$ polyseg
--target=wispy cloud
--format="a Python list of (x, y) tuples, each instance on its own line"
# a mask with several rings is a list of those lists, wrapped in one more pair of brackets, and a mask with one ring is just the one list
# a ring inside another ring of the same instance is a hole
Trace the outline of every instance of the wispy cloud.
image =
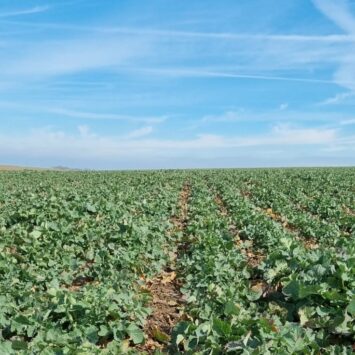
[(280, 144), (292, 145), (293, 144), (324, 144), (334, 142), (336, 138), (337, 129), (319, 128), (294, 128), (287, 125), (276, 125), (272, 131), (272, 135), (277, 143)]
[[(262, 34), (242, 33), (178, 31), (161, 29), (114, 27), (101, 27), (46, 23), (30, 23), (18, 22), (16, 26), (21, 25), (52, 29), (66, 29), (73, 32), (83, 31), (82, 38), (71, 39), (33, 44), (30, 48), (21, 49), (15, 61), (11, 58), (2, 60), (2, 65), (12, 76), (36, 77), (50, 75), (58, 76), (78, 72), (108, 68), (117, 73), (139, 74), (178, 77), (207, 77), (296, 82), (314, 84), (334, 84), (334, 79), (320, 79), (313, 76), (309, 68), (331, 63), (338, 63), (349, 52), (347, 47), (355, 44), (355, 35), (346, 34), (322, 35)], [(185, 63), (193, 63), (201, 57), (201, 52), (195, 49), (200, 47), (207, 57), (219, 64), (212, 68), (196, 68), (192, 66), (184, 66)], [(282, 69), (301, 70), (306, 68), (311, 77), (303, 77), (297, 72), (293, 75), (278, 75)], [(349, 80), (342, 83), (342, 85), (353, 85), (353, 81)], [(220, 46), (223, 41), (225, 51), (221, 55)], [(228, 70), (228, 66), (233, 67), (235, 70)], [(173, 54), (170, 48), (174, 48)]]
[(128, 136), (124, 137), (127, 139), (131, 139), (140, 138), (149, 135), (153, 132), (153, 127), (151, 126), (147, 126), (133, 131), (126, 135)]
[(246, 33), (222, 32), (209, 32), (187, 31), (169, 30), (162, 28), (155, 29), (155, 28), (144, 27), (134, 28), (136, 27), (94, 26), (90, 26), (71, 24), (38, 22), (12, 21), (6, 23), (22, 26), (49, 29), (56, 29), (80, 32), (84, 32), (108, 34), (115, 34), (162, 38), (167, 38), (201, 40), (209, 40), (213, 39), (217, 40), (240, 41), (252, 41), (299, 42), (313, 42), (336, 43), (350, 43), (355, 42), (355, 35), (342, 35), (338, 34), (322, 35), (281, 34)]
[[(173, 7), (165, 14), (156, 15), (160, 2), (139, 14), (142, 5), (127, 5), (122, 16), (120, 1), (113, 8), (104, 2), (97, 2), (75, 7), (76, 0), (63, 0), (69, 7), (56, 12), (63, 3), (52, 4), (44, 23), (27, 15), (48, 11), (45, 6), (0, 14), (0, 26), (7, 34), (3, 33), (0, 46), (1, 116), (25, 124), (14, 129), (14, 125), (0, 124), (0, 158), (12, 156), (35, 159), (39, 157), (60, 160), (62, 165), (73, 159), (89, 162), (88, 166), (97, 166), (98, 162), (107, 161), (109, 165), (120, 159), (149, 162), (153, 159), (200, 161), (212, 156), (221, 161), (223, 156), (236, 157), (244, 154), (250, 163), (269, 156), (285, 161), (291, 156), (306, 160), (309, 154), (320, 154), (353, 151), (351, 145), (355, 141), (349, 135), (353, 129), (354, 119), (348, 104), (355, 91), (355, 40), (353, 4), (344, 0), (314, 0), (315, 7), (304, 17), (305, 8), (298, 4), (291, 5), (295, 20), (287, 32), (281, 30), (280, 17), (256, 9), (254, 23), (230, 21), (235, 10), (239, 17), (249, 14), (250, 4), (229, 5), (227, 14), (224, 5), (217, 20), (213, 8), (196, 6), (191, 20), (198, 22), (183, 24), (188, 6), (175, 12)], [(287, 18), (291, 7), (283, 4), (278, 10)], [(26, 131), (26, 127), (42, 126), (59, 127)], [(317, 105), (312, 104), (323, 94), (327, 99)], [(94, 3), (98, 6), (99, 18), (92, 11)], [(165, 125), (159, 129), (155, 124), (164, 121)], [(214, 18), (212, 23), (205, 23), (205, 18)], [(65, 17), (67, 22), (57, 23)], [(79, 18), (75, 12), (81, 10)], [(75, 131), (68, 131), (78, 125)]]
[(3, 60), (3, 67), (2, 71), (4, 75), (40, 78), (47, 76), (58, 76), (66, 74), (127, 64), (130, 59), (144, 56), (147, 50), (147, 45), (139, 41), (132, 39), (130, 40), (121, 38), (109, 37), (87, 37), (83, 38), (68, 39), (57, 41), (45, 41), (21, 48), (20, 52), (15, 61), (13, 58), (6, 61), (6, 56)]
[(340, 123), (342, 125), (355, 125), (355, 118), (353, 119), (342, 120)]
[(3, 109), (10, 110), (17, 113), (17, 115), (25, 115), (29, 113), (34, 114), (45, 114), (49, 117), (59, 118), (58, 117), (64, 118), (88, 120), (101, 121), (115, 121), (140, 122), (151, 124), (157, 124), (165, 121), (170, 117), (167, 115), (146, 116), (134, 115), (127, 115), (114, 113), (86, 111), (61, 107), (51, 106), (49, 104), (43, 105), (10, 102), (4, 101), (0, 101), (0, 108)]
[(282, 111), (283, 111), (287, 109), (289, 105), (287, 104), (289, 103), (282, 103), (281, 105), (280, 103), (279, 110)]
[(308, 124), (312, 122), (318, 125), (325, 124), (332, 127), (337, 126), (341, 122), (345, 120), (353, 120), (353, 114), (346, 114), (339, 112), (304, 111), (296, 110), (287, 110), (287, 114), (284, 110), (279, 109), (270, 111), (263, 110), (258, 112), (258, 111), (239, 109), (235, 110), (231, 110), (217, 114), (204, 116), (196, 121), (195, 120), (194, 128), (201, 128), (206, 123), (227, 123), (246, 122), (250, 123), (267, 122), (292, 122), (302, 124)]
[(9, 137), (1, 136), (0, 147), (9, 150), (23, 149), (23, 152), (35, 152), (35, 154), (48, 154), (48, 150), (54, 149), (56, 156), (61, 155), (65, 158), (67, 149), (73, 154), (97, 157), (103, 155), (109, 150), (111, 155), (152, 154), (174, 155), (188, 152), (192, 149), (204, 153), (214, 149), (228, 149), (241, 147), (278, 146), (307, 145), (322, 145), (336, 142), (338, 132), (334, 129), (318, 128), (297, 128), (286, 125), (275, 125), (270, 132), (262, 135), (234, 136), (230, 137), (211, 134), (198, 134), (195, 138), (178, 140), (158, 139), (141, 139), (153, 131), (152, 127), (143, 127), (120, 137), (100, 136), (91, 132), (88, 126), (79, 126), (79, 135), (68, 134), (62, 131), (54, 131), (48, 128), (33, 130), (25, 136)]
[(344, 101), (345, 101), (350, 98), (355, 97), (355, 92), (343, 92), (345, 93), (340, 93), (323, 101), (318, 104), (321, 105), (332, 105), (344, 103)]
[(103, 113), (82, 111), (74, 110), (63, 108), (52, 108), (44, 107), (38, 109), (59, 116), (63, 116), (73, 118), (95, 120), (109, 120), (126, 121), (137, 122), (156, 123), (160, 123), (166, 120), (168, 116), (146, 117), (133, 116), (127, 115), (123, 115), (108, 113)]
[(201, 122), (215, 122), (219, 123), (224, 122), (234, 122), (239, 121), (243, 118), (242, 117), (238, 112), (234, 111), (228, 111), (220, 115), (207, 115), (203, 117), (200, 121)]
[[(123, 140), (130, 140), (139, 138), (144, 137), (150, 135), (153, 131), (153, 127), (151, 126), (147, 126), (128, 132), (128, 133), (116, 138)], [(88, 125), (79, 125), (78, 127), (78, 131), (81, 139), (82, 138), (89, 138), (92, 140), (94, 140), (98, 138), (101, 139), (97, 134), (93, 133)]]
[(177, 68), (166, 68), (162, 69), (148, 68), (135, 68), (136, 71), (141, 73), (146, 74), (175, 77), (200, 77), (240, 79), (264, 80), (271, 81), (282, 81), (297, 82), (315, 84), (334, 84), (334, 81), (330, 80), (294, 77), (282, 76), (265, 75), (243, 74), (235, 73), (227, 71), (218, 71), (195, 67), (187, 68), (175, 67)]
[[(351, 11), (348, 1), (344, 0), (313, 0), (314, 3), (319, 10), (339, 27), (348, 34), (352, 36), (355, 35), (355, 18)], [(339, 62), (340, 66), (334, 76), (335, 81), (340, 85), (346, 87), (355, 92), (355, 45), (351, 44), (349, 49), (342, 56)]]
[(16, 17), (17, 16), (28, 15), (40, 13), (48, 11), (50, 8), (50, 6), (46, 5), (44, 6), (36, 6), (31, 8), (14, 10), (15, 11), (4, 12), (0, 12), (0, 18)]
[(355, 20), (351, 12), (348, 2), (345, 0), (313, 0), (313, 1), (317, 8), (325, 14), (329, 18), (333, 21), (341, 28), (346, 32), (351, 34), (355, 34)]
[(94, 137), (97, 135), (92, 134), (90, 130), (90, 127), (86, 125), (79, 125), (78, 128), (79, 133), (81, 137)]
[(45, 128), (33, 130), (29, 132), (9, 136), (4, 134), (0, 134), (0, 157), (4, 162), (9, 157), (13, 157), (14, 161), (46, 161), (50, 160), (53, 165), (60, 163), (69, 166), (79, 166), (109, 168), (132, 166), (136, 168), (149, 167), (176, 167), (179, 161), (184, 167), (208, 162), (213, 158), (215, 162), (219, 161), (219, 166), (225, 166), (227, 157), (234, 157), (231, 164), (238, 167), (237, 157), (244, 157), (243, 165), (254, 165), (261, 162), (272, 164), (294, 165), (296, 161), (306, 163), (304, 156), (313, 157), (308, 164), (317, 165), (321, 164), (320, 156), (327, 157), (331, 154), (342, 156), (345, 148), (348, 152), (354, 151), (355, 143), (355, 136), (342, 136), (337, 129), (295, 127), (287, 125), (274, 125), (271, 130), (262, 134), (237, 135), (231, 136), (201, 133), (190, 138), (180, 139), (152, 138), (147, 137), (152, 131), (151, 127), (144, 127), (120, 136), (99, 135), (91, 131), (89, 126), (79, 126), (77, 134)]

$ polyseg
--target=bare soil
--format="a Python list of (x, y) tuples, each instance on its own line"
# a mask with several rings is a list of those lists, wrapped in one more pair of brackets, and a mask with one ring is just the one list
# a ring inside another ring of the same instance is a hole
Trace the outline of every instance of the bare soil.
[[(151, 280), (147, 280), (145, 288), (149, 291), (152, 297), (150, 304), (152, 309), (152, 313), (148, 318), (144, 328), (145, 333), (148, 337), (143, 345), (136, 348), (142, 352), (152, 353), (156, 350), (162, 350), (166, 349), (170, 340), (171, 334), (174, 327), (183, 316), (184, 298), (180, 290), (181, 284), (177, 277), (175, 270), (175, 264), (178, 257), (178, 252), (171, 254), (171, 263), (158, 276)], [(186, 183), (181, 191), (179, 200), (180, 214), (171, 218), (173, 227), (169, 234), (173, 237), (176, 232), (184, 232), (188, 221), (188, 201), (191, 193), (191, 189), (190, 185)], [(181, 251), (183, 248), (177, 244), (177, 250)]]

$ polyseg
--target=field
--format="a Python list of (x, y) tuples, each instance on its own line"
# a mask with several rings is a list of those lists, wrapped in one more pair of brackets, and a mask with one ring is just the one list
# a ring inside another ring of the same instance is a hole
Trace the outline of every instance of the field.
[(15, 171), (24, 170), (25, 168), (17, 166), (7, 165), (0, 165), (0, 171)]
[(355, 168), (296, 169), (262, 169), (131, 172), (2, 171), (0, 178), (0, 354), (89, 354), (152, 353), (221, 354), (351, 354), (355, 341)]

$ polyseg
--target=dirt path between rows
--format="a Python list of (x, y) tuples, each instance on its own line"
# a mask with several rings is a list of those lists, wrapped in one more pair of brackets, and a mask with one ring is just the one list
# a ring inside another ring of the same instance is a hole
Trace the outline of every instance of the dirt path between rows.
[[(294, 236), (297, 240), (301, 242), (306, 249), (319, 249), (319, 243), (315, 239), (303, 237), (297, 227), (289, 223), (286, 217), (278, 213), (271, 208), (262, 208), (254, 204), (251, 199), (251, 191), (247, 191), (243, 190), (240, 194), (246, 199), (247, 199), (257, 212), (262, 213), (277, 223), (285, 230)], [(306, 213), (313, 219), (320, 221), (319, 216), (312, 214), (310, 211), (306, 210), (299, 205), (293, 202), (293, 204), (298, 210)]]
[(275, 222), (278, 224), (285, 230), (289, 233), (293, 235), (297, 240), (301, 242), (306, 249), (318, 249), (319, 245), (317, 241), (311, 238), (306, 238), (302, 236), (300, 232), (297, 228), (292, 225), (290, 225), (285, 217), (277, 213), (270, 208), (264, 209), (257, 207), (256, 208), (257, 211), (261, 212), (270, 218)]
[[(231, 235), (234, 236), (236, 244), (240, 251), (243, 253), (247, 260), (248, 265), (253, 269), (256, 269), (261, 263), (265, 259), (265, 255), (261, 253), (254, 250), (253, 246), (253, 242), (250, 240), (242, 240), (239, 235), (239, 232), (237, 228), (234, 224), (230, 224), (228, 228)], [(280, 285), (270, 285), (262, 279), (256, 278), (258, 279), (250, 279), (250, 288), (255, 292), (261, 292), (263, 299), (267, 298), (271, 295), (277, 293), (281, 291)], [(229, 211), (220, 195), (216, 194), (215, 198), (215, 202), (218, 206), (220, 210), (221, 215), (229, 218)], [(247, 246), (245, 245), (247, 242)]]
[[(253, 268), (257, 267), (260, 264), (264, 257), (262, 254), (258, 253), (253, 250), (252, 241), (250, 240), (246, 241), (249, 245), (247, 247), (244, 245), (244, 241), (240, 239), (239, 231), (235, 224), (231, 223), (228, 227), (229, 232), (234, 238), (235, 242), (237, 246), (247, 259), (248, 264)], [(218, 205), (221, 215), (229, 219), (229, 212), (224, 201), (221, 196), (217, 193), (215, 196), (215, 203)]]
[[(144, 331), (148, 338), (142, 346), (138, 347), (138, 350), (143, 352), (152, 353), (157, 350), (166, 351), (169, 345), (171, 334), (174, 327), (182, 317), (184, 305), (184, 299), (180, 289), (181, 285), (177, 277), (175, 270), (175, 266), (181, 246), (178, 240), (172, 240), (171, 242), (176, 244), (176, 250), (170, 256), (170, 263), (166, 267), (158, 276), (151, 280), (147, 280), (146, 289), (150, 292), (152, 299), (149, 306), (153, 309), (145, 324)], [(188, 222), (188, 204), (191, 192), (191, 184), (185, 183), (180, 194), (179, 203), (179, 215), (171, 217), (172, 228), (169, 232), (171, 238), (174, 238), (178, 232), (184, 233)]]
[(348, 207), (344, 206), (343, 209), (346, 214), (350, 216), (355, 217), (355, 211), (354, 211)]
[[(303, 237), (297, 227), (289, 223), (286, 217), (278, 213), (271, 208), (262, 208), (254, 204), (251, 199), (251, 191), (246, 191), (244, 190), (240, 192), (242, 196), (249, 201), (249, 202), (257, 212), (262, 213), (271, 219), (282, 227), (286, 231), (294, 236), (296, 240), (300, 241), (306, 249), (310, 250), (311, 249), (319, 249), (319, 244), (315, 239)], [(319, 217), (310, 213), (309, 211), (305, 211), (313, 218)], [(298, 209), (300, 208), (295, 205)]]

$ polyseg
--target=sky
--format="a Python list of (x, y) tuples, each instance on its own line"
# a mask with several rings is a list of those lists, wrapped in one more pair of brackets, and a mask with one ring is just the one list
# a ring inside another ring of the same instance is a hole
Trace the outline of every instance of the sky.
[(62, 166), (86, 169), (130, 169), (289, 166), (355, 166), (355, 0), (146, 0), (86, 0), (38, 1), (0, 0), (0, 163), (44, 167)]

